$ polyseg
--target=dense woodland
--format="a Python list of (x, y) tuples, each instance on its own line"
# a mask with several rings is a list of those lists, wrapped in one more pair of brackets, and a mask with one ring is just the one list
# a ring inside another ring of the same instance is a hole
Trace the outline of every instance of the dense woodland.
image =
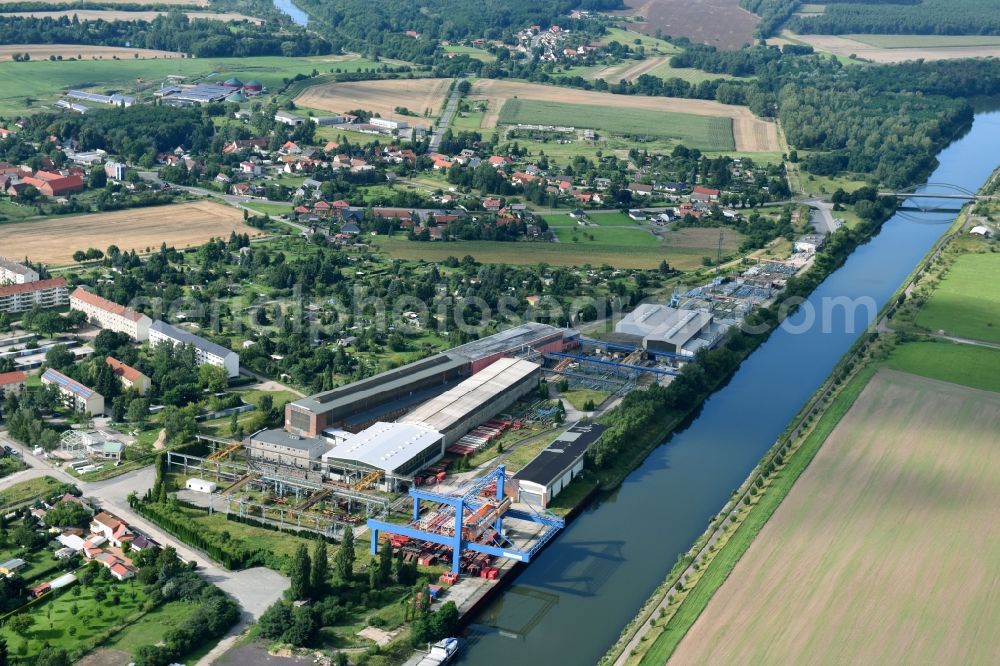
[(834, 1), (823, 3), (827, 6), (823, 15), (793, 16), (786, 26), (797, 33), (836, 34), (866, 33), (881, 34), (975, 35), (1000, 35), (1000, 15), (996, 11), (998, 6), (995, 0), (870, 0), (852, 0), (848, 3)]
[(330, 43), (323, 38), (299, 28), (289, 27), (277, 32), (272, 25), (259, 26), (248, 22), (227, 23), (212, 20), (192, 19), (178, 12), (158, 17), (151, 21), (80, 21), (75, 17), (46, 18), (0, 16), (0, 31), (2, 44), (64, 44), (97, 45), (155, 49), (184, 53), (199, 57), (301, 56), (330, 54), (332, 50)]

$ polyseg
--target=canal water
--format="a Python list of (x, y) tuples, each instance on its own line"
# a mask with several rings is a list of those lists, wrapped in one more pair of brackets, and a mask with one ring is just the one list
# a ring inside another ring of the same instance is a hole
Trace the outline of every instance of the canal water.
[[(460, 661), (478, 666), (520, 664), (593, 664), (601, 657), (670, 569), (679, 554), (687, 550), (814, 391), (858, 337), (869, 320), (864, 308), (856, 310), (860, 322), (848, 331), (845, 307), (834, 308), (832, 316), (822, 316), (823, 304), (833, 298), (868, 299), (879, 309), (948, 227), (955, 214), (899, 213), (885, 224), (879, 235), (855, 253), (813, 293), (806, 305), (788, 321), (802, 330), (780, 328), (742, 365), (729, 384), (711, 397), (691, 424), (653, 452), (617, 491), (593, 503), (520, 575), (515, 584), (475, 619), (469, 633), (469, 643)], [(984, 184), (1000, 158), (1000, 112), (978, 113), (971, 129), (939, 154), (940, 165), (928, 182), (954, 184), (974, 192)], [(814, 325), (806, 326), (810, 310), (817, 316)]]
[(276, 8), (289, 16), (294, 23), (303, 26), (307, 25), (309, 20), (309, 15), (305, 12), (297, 7), (291, 0), (273, 0), (273, 4)]

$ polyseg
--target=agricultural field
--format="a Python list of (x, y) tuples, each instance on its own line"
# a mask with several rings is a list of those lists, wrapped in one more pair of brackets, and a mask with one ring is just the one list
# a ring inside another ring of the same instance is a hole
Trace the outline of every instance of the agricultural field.
[(993, 342), (1000, 342), (1000, 292), (995, 288), (1000, 280), (1000, 255), (992, 253), (964, 254), (957, 257), (917, 315), (915, 323), (931, 332)]
[[(281, 88), (284, 78), (292, 78), (298, 74), (310, 74), (314, 69), (325, 73), (335, 69), (349, 71), (377, 67), (377, 63), (355, 56), (325, 56), (290, 58), (264, 56), (243, 58), (178, 58), (172, 53), (168, 59), (134, 59), (130, 49), (127, 58), (95, 60), (83, 55), (82, 47), (74, 46), (66, 57), (84, 56), (84, 61), (67, 61), (53, 62), (46, 59), (20, 63), (0, 58), (0, 115), (25, 113), (34, 109), (44, 110), (45, 104), (58, 98), (64, 89), (77, 88), (103, 93), (113, 90), (134, 94), (152, 94), (169, 75), (182, 75), (190, 82), (201, 78), (220, 79), (235, 76), (244, 79), (257, 79), (270, 89)], [(3, 47), (18, 52), (24, 52), (22, 47)], [(25, 102), (32, 99), (30, 106)]]
[(644, 21), (630, 24), (631, 28), (649, 35), (659, 34), (672, 37), (686, 37), (693, 41), (711, 45), (723, 50), (735, 50), (746, 44), (753, 42), (753, 33), (760, 19), (739, 6), (739, 0), (701, 0), (697, 2), (686, 0), (627, 0), (628, 9), (612, 13), (622, 16), (642, 16)]
[(452, 79), (391, 79), (359, 82), (328, 83), (307, 87), (294, 101), (297, 106), (339, 113), (360, 109), (379, 114), (383, 117), (399, 116), (395, 109), (400, 106), (422, 115), (428, 108), (433, 116), (438, 115), (443, 109)]
[(816, 50), (846, 58), (852, 56), (878, 63), (895, 63), (920, 59), (929, 61), (951, 59), (986, 57), (1000, 57), (1000, 38), (993, 36), (884, 35), (847, 35), (841, 36), (809, 34), (801, 35), (784, 31), (781, 37), (790, 42), (812, 45)]
[(895, 348), (885, 362), (887, 368), (979, 389), (1000, 392), (1000, 350), (979, 346), (952, 343), (943, 341), (905, 343)]
[(0, 509), (4, 509), (39, 498), (47, 497), (54, 494), (63, 489), (64, 484), (49, 475), (15, 483), (4, 490), (0, 490)]
[[(76, 16), (80, 22), (101, 20), (106, 21), (151, 21), (168, 13), (163, 11), (139, 11), (66, 9), (61, 11), (27, 11), (3, 13), (4, 16), (13, 16), (57, 19), (63, 17), (71, 17)], [(189, 19), (202, 19), (228, 22), (235, 21), (245, 21), (262, 24), (263, 20), (242, 14), (236, 13), (184, 12)]]
[[(483, 121), (483, 127), (496, 127), (507, 100), (515, 99), (566, 105), (567, 110), (578, 112), (578, 106), (599, 107), (603, 110), (584, 109), (587, 118), (591, 120), (599, 114), (607, 121), (608, 114), (615, 110), (619, 115), (639, 111), (731, 119), (735, 150), (742, 152), (780, 152), (776, 126), (756, 117), (745, 107), (720, 104), (712, 101), (657, 97), (629, 96), (505, 80), (476, 80), (469, 100), (486, 99), (489, 103), (489, 111)], [(559, 116), (555, 119), (559, 125), (577, 124), (576, 116)], [(649, 116), (642, 115), (644, 126), (651, 122)], [(627, 132), (628, 128), (618, 128), (618, 132)]]
[(566, 243), (579, 244), (584, 251), (591, 246), (616, 246), (624, 249), (636, 247), (657, 247), (661, 245), (661, 241), (647, 229), (639, 227), (609, 227), (605, 228), (597, 227), (582, 228), (574, 226), (575, 227), (557, 227), (553, 229), (560, 243)]
[(73, 263), (72, 255), (75, 251), (90, 248), (104, 249), (113, 244), (125, 251), (134, 249), (138, 252), (159, 248), (162, 242), (180, 248), (197, 246), (212, 238), (228, 238), (231, 232), (246, 233), (255, 236), (261, 235), (260, 230), (244, 225), (242, 212), (235, 208), (209, 201), (196, 201), (163, 206), (49, 219), (4, 225), (4, 249), (8, 254), (52, 265), (63, 265)]
[[(460, 258), (469, 254), (480, 262), (520, 265), (534, 265), (541, 262), (562, 266), (600, 265), (606, 264), (621, 268), (656, 269), (664, 259), (672, 267), (682, 270), (693, 270), (702, 266), (702, 257), (716, 256), (719, 236), (717, 229), (688, 228), (667, 233), (663, 242), (658, 242), (650, 235), (651, 243), (626, 245), (616, 244), (610, 241), (617, 234), (630, 233), (638, 236), (645, 233), (639, 230), (609, 228), (581, 230), (585, 232), (611, 232), (610, 238), (601, 237), (604, 242), (584, 240), (577, 242), (496, 242), (490, 241), (416, 242), (400, 237), (377, 236), (373, 241), (392, 257), (407, 260), (441, 261), (451, 256)], [(723, 250), (728, 253), (736, 249), (744, 238), (735, 231), (726, 230)]]
[(7, 60), (12, 59), (14, 55), (28, 54), (32, 60), (44, 60), (52, 56), (64, 59), (76, 58), (77, 60), (116, 59), (183, 58), (182, 54), (174, 52), (149, 49), (129, 48), (123, 47), (64, 44), (22, 44), (0, 46), (0, 60)]
[(994, 545), (998, 537), (995, 516), (1000, 507), (1000, 459), (995, 454), (995, 433), (1000, 431), (1000, 394), (882, 369), (876, 374), (832, 433), (674, 651), (671, 664), (716, 663), (993, 663), (1000, 647), (994, 627), (1000, 619), (1000, 605), (995, 604), (993, 583), (1000, 556)]
[(521, 124), (562, 125), (571, 123), (575, 126), (590, 128), (601, 132), (632, 136), (652, 136), (674, 139), (692, 148), (720, 151), (735, 149), (732, 118), (700, 116), (689, 114), (609, 107), (600, 107), (545, 101), (526, 100), (514, 98), (507, 100), (500, 112), (498, 125)]

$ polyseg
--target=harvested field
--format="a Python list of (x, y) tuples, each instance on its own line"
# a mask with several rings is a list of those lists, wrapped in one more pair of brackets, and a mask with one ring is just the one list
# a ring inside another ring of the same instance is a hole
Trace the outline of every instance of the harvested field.
[(92, 248), (104, 249), (113, 244), (124, 250), (144, 251), (148, 248), (158, 248), (163, 243), (179, 248), (199, 245), (214, 237), (227, 238), (232, 231), (256, 236), (261, 234), (260, 230), (244, 225), (241, 210), (209, 201), (198, 201), (161, 206), (3, 225), (4, 249), (6, 254), (52, 265), (72, 264), (72, 254), (78, 250)]
[(619, 108), (678, 113), (702, 116), (724, 117), (733, 119), (733, 131), (737, 152), (780, 152), (776, 124), (755, 117), (747, 107), (725, 105), (711, 101), (675, 98), (622, 95), (504, 80), (479, 80), (474, 83), (470, 99), (489, 99), (489, 109), (481, 124), (485, 128), (495, 127), (505, 102), (513, 98), (561, 103), (590, 105), (608, 108)]
[(432, 116), (437, 116), (443, 109), (452, 79), (399, 79), (357, 82), (329, 83), (306, 88), (295, 100), (297, 106), (332, 112), (342, 113), (357, 109), (378, 113), (383, 117), (400, 117), (395, 109), (402, 106), (419, 114), (430, 108)]
[[(876, 46), (862, 42), (858, 38), (869, 38), (878, 43), (894, 43), (881, 41), (888, 36), (870, 35), (856, 35), (851, 37), (824, 35), (800, 35), (786, 32), (782, 35), (785, 40), (812, 45), (816, 50), (844, 57), (855, 55), (859, 58), (878, 63), (895, 63), (920, 59), (931, 61), (938, 60), (985, 57), (1000, 57), (1000, 45), (995, 42), (991, 45), (983, 43), (981, 36), (978, 41), (967, 41), (968, 46), (956, 46), (961, 38), (955, 37), (934, 40), (929, 38), (938, 36), (906, 36), (893, 42), (901, 46)], [(922, 42), (914, 40), (923, 40), (924, 46), (903, 46), (904, 43), (917, 44)], [(775, 43), (776, 39), (768, 42)], [(942, 44), (953, 44), (948, 46)]]
[(644, 22), (631, 24), (630, 28), (651, 35), (659, 34), (672, 37), (687, 37), (693, 41), (712, 45), (724, 50), (735, 50), (753, 41), (753, 33), (760, 19), (739, 6), (739, 0), (628, 0), (629, 9), (613, 13), (628, 16), (638, 15), (646, 18)]
[[(81, 21), (150, 21), (167, 14), (167, 12), (157, 11), (134, 11), (69, 9), (62, 11), (33, 11), (5, 13), (4, 16), (10, 16), (44, 18), (76, 17)], [(233, 21), (248, 21), (263, 25), (263, 20), (242, 14), (236, 13), (184, 12), (189, 19), (204, 19), (228, 22)]]
[(993, 630), (1000, 618), (997, 602), (1000, 526), (995, 519), (1000, 507), (1000, 456), (996, 456), (1000, 417), (1000, 395), (883, 369), (875, 375), (827, 440), (674, 652), (671, 664), (737, 663), (828, 664), (867, 663), (994, 664), (1000, 651), (1000, 636)]
[(602, 68), (594, 72), (589, 78), (596, 79), (604, 78), (608, 83), (617, 83), (622, 80), (630, 81), (644, 74), (647, 74), (669, 62), (670, 56), (657, 56), (638, 61), (627, 61), (620, 64)]
[(33, 44), (29, 45), (6, 45), (0, 46), (0, 60), (12, 59), (14, 55), (28, 53), (33, 60), (48, 59), (50, 55), (59, 56), (65, 59), (78, 57), (83, 60), (98, 59), (134, 59), (137, 54), (140, 59), (157, 58), (176, 58), (181, 57), (181, 53), (156, 50), (118, 47), (75, 45), (44, 44)]

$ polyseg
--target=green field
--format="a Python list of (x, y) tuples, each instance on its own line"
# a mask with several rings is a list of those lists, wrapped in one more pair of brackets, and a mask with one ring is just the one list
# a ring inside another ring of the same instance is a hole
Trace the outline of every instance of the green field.
[(552, 227), (560, 243), (571, 244), (590, 247), (595, 245), (602, 246), (615, 246), (623, 248), (648, 247), (661, 247), (661, 241), (648, 230), (637, 227), (597, 227), (560, 227)]
[(475, 59), (485, 62), (493, 62), (497, 59), (486, 50), (474, 47), (451, 45), (443, 47), (443, 50), (447, 53), (465, 54)]
[[(602, 227), (638, 227), (639, 223), (621, 212), (615, 211), (611, 212), (591, 211), (587, 211), (587, 219), (588, 223), (596, 224)], [(550, 227), (557, 226), (577, 226), (577, 220), (571, 217), (567, 214), (557, 214), (553, 215), (545, 214), (544, 219), (549, 223)]]
[(479, 262), (521, 265), (534, 265), (541, 262), (561, 266), (601, 265), (606, 264), (621, 268), (656, 269), (664, 259), (676, 269), (687, 270), (700, 268), (702, 256), (713, 255), (714, 250), (710, 247), (689, 248), (665, 246), (661, 245), (629, 247), (625, 253), (621, 246), (579, 243), (466, 241), (448, 242), (414, 242), (401, 237), (380, 236), (372, 240), (391, 257), (408, 260), (442, 261), (450, 256), (460, 258), (469, 254)]
[(970, 345), (933, 341), (906, 343), (895, 348), (885, 363), (888, 368), (980, 389), (1000, 392), (1000, 350)]
[(994, 35), (889, 35), (867, 34), (846, 34), (842, 37), (880, 48), (918, 48), (1000, 46), (1000, 36)]
[(1000, 291), (997, 287), (1000, 282), (1000, 254), (984, 253), (959, 256), (916, 317), (916, 324), (933, 332), (941, 331), (949, 335), (987, 341), (1000, 342)]
[(107, 647), (126, 652), (134, 656), (139, 649), (145, 645), (154, 645), (163, 639), (164, 634), (171, 629), (180, 625), (198, 605), (191, 602), (177, 600), (168, 602), (151, 611), (135, 622), (131, 623), (108, 643)]
[(607, 392), (584, 388), (576, 388), (565, 391), (560, 395), (568, 401), (572, 406), (578, 410), (584, 410), (588, 400), (592, 400), (595, 407), (604, 402), (611, 395)]
[(617, 41), (622, 44), (626, 44), (633, 47), (637, 46), (636, 40), (645, 48), (647, 52), (654, 51), (664, 54), (672, 54), (681, 52), (680, 48), (664, 40), (651, 36), (629, 30), (618, 28), (609, 28), (604, 36), (602, 36), (600, 41), (609, 43), (612, 41)]
[[(263, 56), (242, 58), (168, 59), (53, 61), (34, 61), (23, 63), (0, 61), (0, 115), (44, 108), (45, 104), (55, 100), (63, 89), (78, 88), (101, 92), (116, 90), (151, 94), (168, 75), (181, 75), (193, 80), (205, 77), (209, 80), (222, 79), (232, 75), (245, 79), (255, 78), (272, 90), (282, 87), (284, 78), (292, 78), (298, 74), (310, 74), (314, 69), (326, 74), (332, 70), (353, 71), (381, 66), (364, 58), (332, 56), (293, 58)], [(33, 100), (30, 107), (25, 103), (27, 98)]]
[(260, 213), (275, 217), (290, 214), (293, 208), (292, 204), (280, 203), (256, 202), (245, 202), (244, 206)]
[(731, 119), (687, 114), (530, 100), (509, 99), (500, 111), (499, 124), (572, 125), (620, 135), (637, 135), (675, 139), (690, 147), (705, 150), (723, 151), (736, 149)]

